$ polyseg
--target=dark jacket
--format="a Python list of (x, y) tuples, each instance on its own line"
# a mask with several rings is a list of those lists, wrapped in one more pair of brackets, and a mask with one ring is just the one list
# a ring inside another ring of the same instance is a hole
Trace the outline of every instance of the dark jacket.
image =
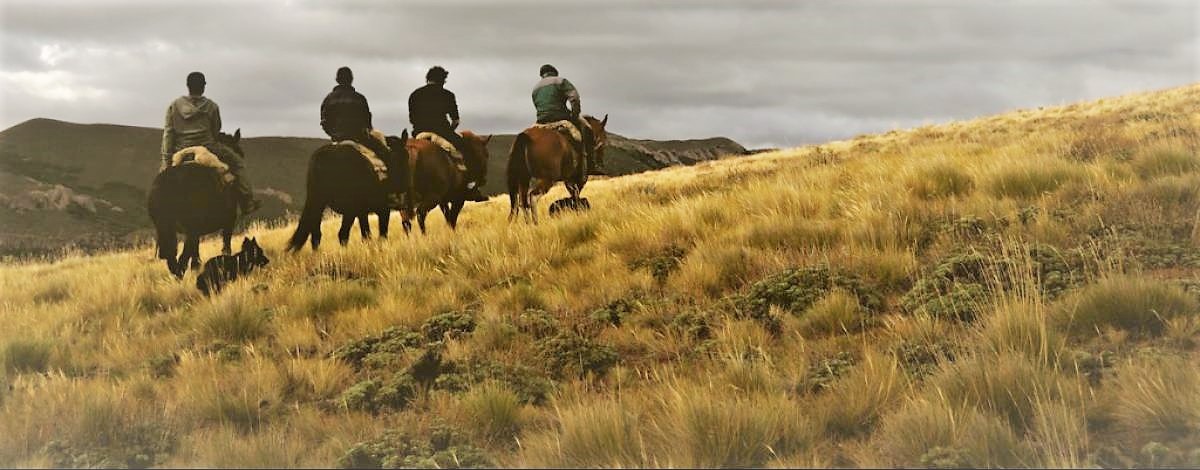
[(409, 118), (415, 133), (426, 131), (434, 131), (451, 129), (451, 120), (459, 120), (460, 118), (455, 96), (453, 93), (436, 84), (428, 84), (415, 90), (409, 97)]
[(332, 90), (322, 102), (320, 112), (322, 129), (334, 139), (342, 139), (355, 137), (372, 128), (371, 114), (366, 98), (355, 90), (352, 86), (339, 84)]

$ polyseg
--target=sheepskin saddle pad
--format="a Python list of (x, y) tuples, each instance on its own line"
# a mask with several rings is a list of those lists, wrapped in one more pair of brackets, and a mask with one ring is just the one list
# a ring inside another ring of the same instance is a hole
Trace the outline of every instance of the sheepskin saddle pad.
[(548, 123), (536, 123), (533, 127), (549, 129), (565, 133), (577, 142), (582, 142), (583, 138), (581, 133), (576, 124), (568, 120), (562, 120)]
[(451, 160), (460, 171), (466, 171), (465, 161), (461, 152), (450, 142), (444, 138), (432, 132), (421, 132), (413, 138), (423, 140), (427, 140), (441, 148), (450, 156)]
[(227, 164), (221, 161), (217, 156), (204, 146), (193, 146), (181, 149), (172, 156), (172, 166), (178, 166), (184, 164), (196, 164), (210, 167), (216, 169), (221, 176), (223, 182), (228, 183), (232, 182), (235, 178)]
[[(378, 179), (383, 182), (387, 177), (387, 170), (386, 163), (373, 151), (369, 148), (353, 140), (336, 141), (336, 145), (343, 145), (352, 147), (371, 165)], [(370, 130), (370, 137), (380, 142), (384, 148), (388, 148), (384, 134), (377, 130)]]

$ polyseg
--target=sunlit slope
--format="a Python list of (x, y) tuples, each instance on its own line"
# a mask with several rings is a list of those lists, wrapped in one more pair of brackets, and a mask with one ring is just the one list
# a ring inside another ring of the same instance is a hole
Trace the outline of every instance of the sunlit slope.
[[(1195, 349), (1200, 331), (1200, 252), (1190, 241), (1200, 197), (1200, 85), (1181, 88), (948, 124), (588, 183), (592, 211), (550, 219), (543, 211), (560, 190), (543, 199), (541, 224), (507, 223), (507, 197), (468, 206), (455, 234), (433, 215), (429, 234), (336, 245), (336, 219), (327, 220), (321, 251), (281, 252), (292, 226), (252, 229), (272, 258), (271, 265), (210, 300), (197, 295), (193, 274), (178, 283), (148, 250), (0, 268), (0, 361), (0, 465), (395, 466), (1102, 466), (1200, 465), (1200, 370)], [(201, 255), (216, 255), (217, 245), (208, 242)]]

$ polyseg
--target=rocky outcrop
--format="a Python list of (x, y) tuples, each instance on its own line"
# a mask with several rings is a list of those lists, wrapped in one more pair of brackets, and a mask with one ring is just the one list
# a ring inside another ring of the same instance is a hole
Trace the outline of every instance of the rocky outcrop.
[(610, 136), (610, 148), (625, 153), (631, 157), (652, 168), (663, 168), (676, 165), (689, 165), (730, 155), (743, 155), (747, 152), (744, 147), (730, 139), (720, 137), (705, 139), (658, 141), (634, 139), (629, 139), (618, 136)]

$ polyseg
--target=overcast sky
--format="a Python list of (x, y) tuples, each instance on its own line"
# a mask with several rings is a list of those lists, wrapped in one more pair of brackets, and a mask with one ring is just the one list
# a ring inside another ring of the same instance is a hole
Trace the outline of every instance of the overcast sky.
[(516, 1), (260, 1), (0, 0), (0, 128), (35, 117), (161, 127), (166, 104), (185, 92), (185, 74), (198, 69), (208, 75), (208, 95), (220, 104), (227, 130), (240, 127), (246, 135), (322, 136), (318, 123), (319, 102), (334, 84), (335, 68), (346, 64), (355, 70), (357, 88), (369, 98), (377, 127), (394, 134), (407, 124), (406, 98), (432, 64), (444, 65), (450, 72), (448, 87), (457, 94), (465, 128), (486, 132), (516, 133), (534, 118), (529, 93), (541, 64), (552, 63), (581, 90), (584, 112), (611, 115), (609, 130), (633, 137), (662, 139), (728, 136), (750, 147), (789, 146), (1001, 112), (1200, 82), (1200, 1), (1107, 2), (1098, 0), (1046, 1), (645, 1), (592, 0)]

